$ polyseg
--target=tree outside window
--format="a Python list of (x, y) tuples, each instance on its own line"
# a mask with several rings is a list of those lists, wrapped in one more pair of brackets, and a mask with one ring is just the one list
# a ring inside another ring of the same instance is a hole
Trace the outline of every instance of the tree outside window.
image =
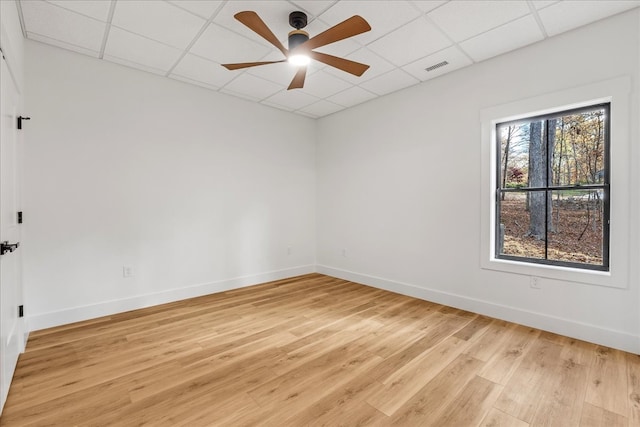
[(496, 206), (496, 258), (609, 271), (609, 257), (609, 104), (601, 104), (588, 107), (498, 124), (496, 128), (498, 159)]

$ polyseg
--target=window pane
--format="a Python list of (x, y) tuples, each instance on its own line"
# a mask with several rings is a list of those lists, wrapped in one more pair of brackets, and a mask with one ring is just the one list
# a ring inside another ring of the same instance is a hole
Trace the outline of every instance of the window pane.
[(500, 188), (540, 187), (546, 186), (547, 169), (546, 164), (545, 124), (544, 120), (505, 125), (501, 125), (498, 129), (498, 137), (500, 141), (501, 152), (500, 163)]
[[(501, 193), (499, 220), (498, 254), (530, 258), (545, 259), (545, 247), (544, 236), (537, 238), (532, 235), (532, 226), (535, 226), (535, 216), (533, 223), (531, 220), (531, 210), (527, 208), (531, 200), (540, 199), (544, 200), (545, 191), (535, 191), (531, 192), (517, 192)], [(542, 226), (544, 230), (544, 215)]]
[(605, 157), (605, 112), (604, 108), (600, 108), (575, 114), (561, 116), (549, 121), (549, 127), (555, 131), (550, 132), (549, 144), (553, 155), (551, 168), (552, 174), (551, 180), (553, 185), (570, 185), (604, 183)]
[(603, 265), (602, 249), (603, 245), (603, 190), (566, 190), (566, 191), (552, 191), (552, 229), (548, 236), (548, 259), (552, 260), (573, 262), (586, 264)]

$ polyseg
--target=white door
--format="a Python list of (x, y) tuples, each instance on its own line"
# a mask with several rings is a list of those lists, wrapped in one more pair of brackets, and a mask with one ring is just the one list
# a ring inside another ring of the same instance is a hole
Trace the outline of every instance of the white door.
[[(0, 126), (0, 242), (6, 242), (14, 244), (20, 241), (20, 229), (17, 222), (18, 200), (18, 136), (17, 123), (18, 93), (15, 85), (4, 58), (2, 58), (0, 73), (0, 113), (1, 117)], [(1, 331), (0, 354), (1, 411), (5, 403), (19, 354), (23, 350), (22, 324), (18, 315), (18, 307), (22, 300), (20, 278), (20, 249), (16, 249), (11, 252), (4, 251), (0, 258), (0, 327)]]

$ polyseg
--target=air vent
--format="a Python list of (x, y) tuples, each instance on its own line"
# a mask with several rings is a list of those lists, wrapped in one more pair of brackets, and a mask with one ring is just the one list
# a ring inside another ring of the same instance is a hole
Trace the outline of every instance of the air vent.
[(447, 65), (449, 64), (448, 61), (442, 61), (442, 62), (435, 64), (424, 69), (428, 72), (432, 71)]

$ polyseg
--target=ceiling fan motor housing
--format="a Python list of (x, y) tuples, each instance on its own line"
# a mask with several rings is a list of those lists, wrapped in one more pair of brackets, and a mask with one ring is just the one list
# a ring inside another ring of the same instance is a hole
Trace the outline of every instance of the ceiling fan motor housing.
[(291, 31), (288, 36), (288, 44), (289, 50), (292, 50), (303, 43), (309, 40), (309, 34), (301, 29), (307, 26), (307, 15), (303, 12), (299, 11), (295, 11), (290, 13), (289, 18), (289, 24), (296, 29)]
[(310, 39), (308, 33), (302, 30), (294, 30), (289, 33), (288, 38), (288, 42), (289, 50), (292, 50), (303, 43)]

